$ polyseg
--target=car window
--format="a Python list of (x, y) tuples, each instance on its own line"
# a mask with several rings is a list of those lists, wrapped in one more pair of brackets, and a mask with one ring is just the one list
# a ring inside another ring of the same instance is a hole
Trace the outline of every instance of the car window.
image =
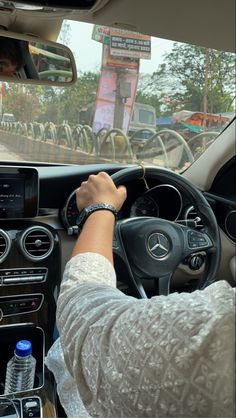
[(139, 112), (139, 119), (141, 123), (148, 124), (153, 124), (155, 122), (154, 119), (154, 113), (151, 112), (143, 109), (142, 108)]
[[(34, 161), (74, 164), (110, 161), (118, 164), (122, 162), (141, 162), (167, 167), (175, 171), (181, 171), (193, 163), (213, 142), (233, 117), (235, 113), (235, 58), (234, 54), (152, 37), (134, 32), (70, 21), (65, 21), (62, 26), (58, 41), (70, 47), (74, 54), (77, 66), (78, 78), (76, 83), (70, 87), (38, 86), (1, 82), (0, 121), (3, 160)], [(58, 75), (52, 73), (52, 80)]]

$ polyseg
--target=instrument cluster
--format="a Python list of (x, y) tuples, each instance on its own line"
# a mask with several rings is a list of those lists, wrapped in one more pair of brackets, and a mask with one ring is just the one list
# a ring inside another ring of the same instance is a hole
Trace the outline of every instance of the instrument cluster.
[[(157, 217), (163, 218), (174, 222), (179, 216), (182, 210), (183, 204), (181, 194), (177, 188), (168, 184), (162, 184), (148, 190), (140, 195), (132, 201), (127, 210), (126, 216), (121, 212), (119, 218), (121, 219), (125, 217), (138, 217), (142, 216)], [(73, 191), (66, 201), (64, 206), (61, 211), (61, 217), (62, 223), (65, 228), (68, 228), (76, 225), (76, 221), (79, 214), (76, 203), (76, 191)]]

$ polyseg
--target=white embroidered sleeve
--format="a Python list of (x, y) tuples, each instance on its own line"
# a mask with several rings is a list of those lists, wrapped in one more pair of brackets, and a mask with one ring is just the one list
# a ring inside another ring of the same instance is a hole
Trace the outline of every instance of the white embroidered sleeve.
[[(202, 291), (197, 291), (190, 294), (172, 294), (167, 297), (161, 296), (146, 300), (139, 300), (126, 296), (115, 288), (115, 275), (111, 264), (104, 258), (96, 254), (85, 254), (76, 257), (69, 262), (65, 272), (58, 304), (57, 320), (60, 332), (60, 338), (65, 361), (70, 374), (88, 412), (93, 417), (185, 417), (234, 417), (235, 323), (235, 292), (226, 282), (217, 282)], [(75, 418), (78, 414), (78, 405), (74, 405), (74, 417), (70, 407), (70, 418)]]

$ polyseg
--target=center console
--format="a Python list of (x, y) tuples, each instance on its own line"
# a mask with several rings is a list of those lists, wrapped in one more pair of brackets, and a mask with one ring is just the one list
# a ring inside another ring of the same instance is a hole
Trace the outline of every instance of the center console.
[[(16, 418), (9, 414), (16, 408), (16, 417), (51, 417), (56, 417), (55, 404), (55, 390), (53, 378), (44, 366), (44, 357), (53, 342), (53, 333), (55, 325), (56, 303), (61, 275), (61, 259), (59, 237), (56, 229), (46, 223), (37, 221), (39, 193), (37, 169), (24, 167), (0, 167), (0, 333), (1, 349), (0, 372), (0, 417)], [(29, 339), (32, 343), (33, 355), (36, 359), (36, 371), (34, 387), (31, 391), (4, 395), (4, 386), (7, 362), (13, 355), (16, 342), (22, 339)]]
[[(43, 330), (33, 324), (20, 324), (22, 325), (0, 326), (1, 355), (0, 382), (0, 417), (14, 417), (14, 408), (19, 417), (30, 418), (42, 418), (42, 401), (40, 396), (40, 391), (44, 386), (44, 372), (45, 340), (45, 335)], [(13, 393), (8, 395), (4, 395), (4, 388), (6, 369), (7, 363), (13, 355), (15, 346), (15, 342), (23, 339), (29, 339), (32, 344), (33, 350), (32, 354), (36, 360), (36, 370), (35, 374), (34, 387), (29, 394), (25, 393)]]

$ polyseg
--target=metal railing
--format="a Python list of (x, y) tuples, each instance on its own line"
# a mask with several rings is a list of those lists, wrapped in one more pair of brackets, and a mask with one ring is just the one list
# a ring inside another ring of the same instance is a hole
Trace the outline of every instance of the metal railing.
[(19, 122), (0, 122), (0, 129), (10, 133), (23, 136), (35, 141), (41, 141), (65, 147), (74, 151), (79, 151), (100, 158), (119, 162), (123, 161), (132, 162), (142, 161), (174, 169), (180, 170), (187, 164), (191, 164), (195, 159), (197, 154), (196, 150), (200, 147), (206, 149), (216, 136), (217, 132), (208, 132), (199, 134), (192, 138), (187, 142), (178, 132), (168, 129), (164, 129), (157, 131), (150, 129), (141, 129), (129, 136), (119, 129), (102, 129), (96, 133), (87, 125), (77, 125), (72, 127), (68, 124), (56, 125), (51, 122), (42, 123), (34, 122), (29, 123)]

